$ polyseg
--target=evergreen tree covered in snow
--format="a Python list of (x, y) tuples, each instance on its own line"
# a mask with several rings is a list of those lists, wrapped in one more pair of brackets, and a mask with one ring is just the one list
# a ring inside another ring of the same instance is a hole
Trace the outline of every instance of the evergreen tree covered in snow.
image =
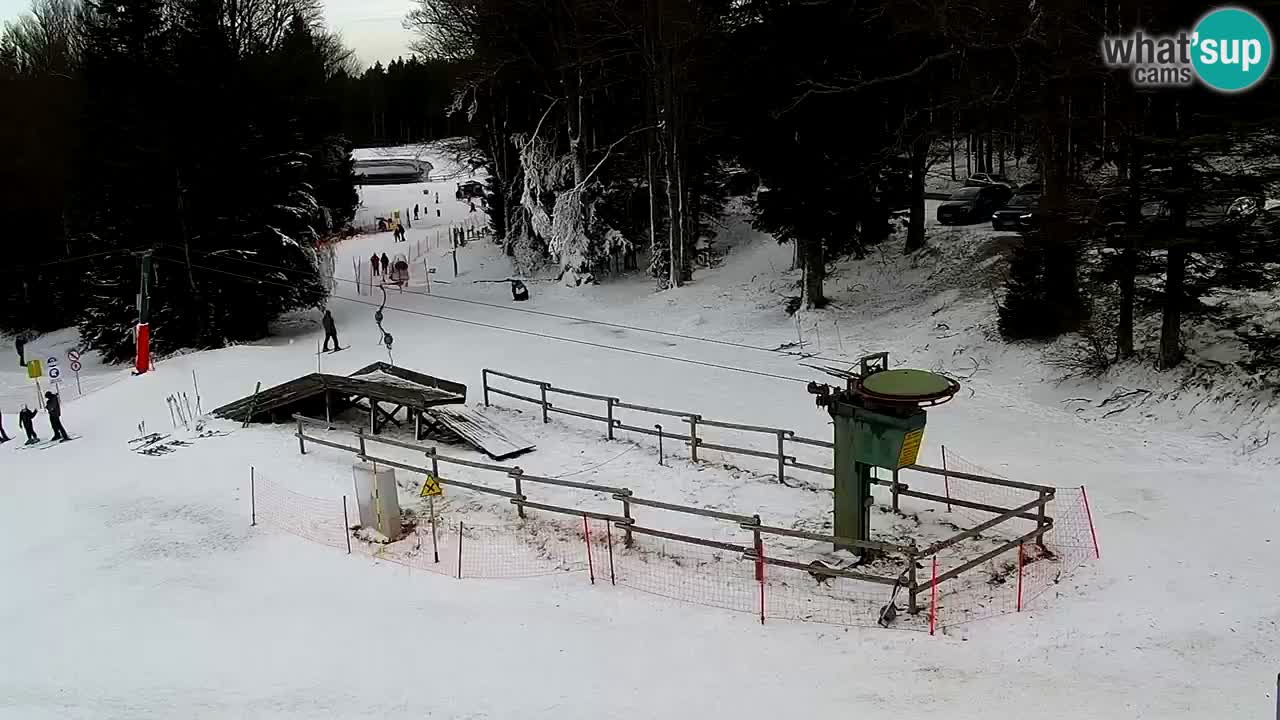
[(87, 343), (114, 361), (131, 357), (139, 277), (137, 253), (150, 252), (154, 260), (149, 286), (153, 348), (160, 354), (182, 348), (205, 348), (264, 337), (272, 320), (284, 312), (323, 304), (328, 286), (316, 273), (315, 249), (324, 235), (352, 217), (356, 203), (349, 147), (326, 123), (323, 88), (332, 70), (333, 45), (299, 12), (276, 38), (243, 38), (224, 4), (210, 0), (147, 1), (105, 6), (92, 15), (84, 67), (89, 96), (83, 169), (75, 195), (75, 228), (88, 246), (121, 252), (96, 260), (81, 332)]

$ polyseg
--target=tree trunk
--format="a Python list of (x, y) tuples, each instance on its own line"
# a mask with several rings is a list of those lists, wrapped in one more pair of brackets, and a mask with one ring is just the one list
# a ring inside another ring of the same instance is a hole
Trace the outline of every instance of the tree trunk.
[(823, 242), (815, 237), (798, 240), (800, 253), (803, 259), (803, 303), (805, 307), (813, 309), (824, 307), (828, 302), (824, 294), (825, 267), (823, 254)]
[(1180, 327), (1184, 288), (1187, 252), (1185, 247), (1175, 244), (1168, 249), (1160, 344), (1159, 369), (1166, 370), (1174, 367), (1180, 363), (1184, 357), (1180, 339)]
[(926, 219), (925, 196), (925, 175), (930, 138), (927, 134), (921, 133), (913, 140), (911, 148), (911, 200), (907, 238), (904, 247), (905, 255), (925, 247), (925, 223)]

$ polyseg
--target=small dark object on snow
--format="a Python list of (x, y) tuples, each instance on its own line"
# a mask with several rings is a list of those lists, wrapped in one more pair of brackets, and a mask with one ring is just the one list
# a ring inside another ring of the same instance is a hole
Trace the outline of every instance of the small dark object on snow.
[(520, 280), (511, 280), (511, 290), (514, 301), (526, 301), (529, 297), (529, 292), (527, 286)]
[(25, 360), (25, 353), (24, 355), (26, 340), (22, 335), (18, 335), (15, 341), (16, 350), (19, 357), (20, 366), (24, 367), (28, 366)]
[(896, 604), (891, 602), (881, 608), (878, 621), (879, 626), (887, 628), (896, 619), (897, 611)]
[[(815, 580), (818, 584), (825, 584), (830, 582), (832, 575), (812, 570), (808, 572)], [(814, 560), (808, 564), (810, 568), (832, 569), (820, 560)]]

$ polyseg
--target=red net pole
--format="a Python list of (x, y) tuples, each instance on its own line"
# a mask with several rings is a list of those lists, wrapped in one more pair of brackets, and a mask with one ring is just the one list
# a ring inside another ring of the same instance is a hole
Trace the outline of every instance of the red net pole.
[(584, 540), (586, 547), (590, 581), (593, 586), (595, 581), (590, 542), (590, 536), (588, 519), (586, 515), (583, 516)]
[(1081, 485), (1080, 488), (1082, 494), (1082, 498), (1091, 533), (1092, 540), (1095, 550), (1095, 557), (1100, 560), (1100, 551), (1096, 535), (1096, 531), (1093, 523), (1085, 486)]
[(937, 611), (937, 559), (935, 555), (932, 561), (932, 576), (931, 589), (930, 612), (929, 620), (930, 624), (930, 636), (934, 635), (936, 625)]
[(1017, 588), (1016, 611), (1020, 612), (1022, 607), (1023, 589), (1024, 548), (1021, 542), (1018, 547), (1018, 567)]
[(611, 523), (605, 522), (609, 563), (611, 585), (616, 585), (616, 580), (614, 567), (611, 528)]

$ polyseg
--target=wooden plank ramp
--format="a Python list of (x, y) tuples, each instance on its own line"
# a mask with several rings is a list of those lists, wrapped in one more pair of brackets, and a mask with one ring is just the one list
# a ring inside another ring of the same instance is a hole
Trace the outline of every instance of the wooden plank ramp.
[(445, 427), (495, 460), (506, 459), (533, 450), (536, 445), (499, 426), (494, 421), (478, 412), (462, 405), (430, 407), (427, 413)]

